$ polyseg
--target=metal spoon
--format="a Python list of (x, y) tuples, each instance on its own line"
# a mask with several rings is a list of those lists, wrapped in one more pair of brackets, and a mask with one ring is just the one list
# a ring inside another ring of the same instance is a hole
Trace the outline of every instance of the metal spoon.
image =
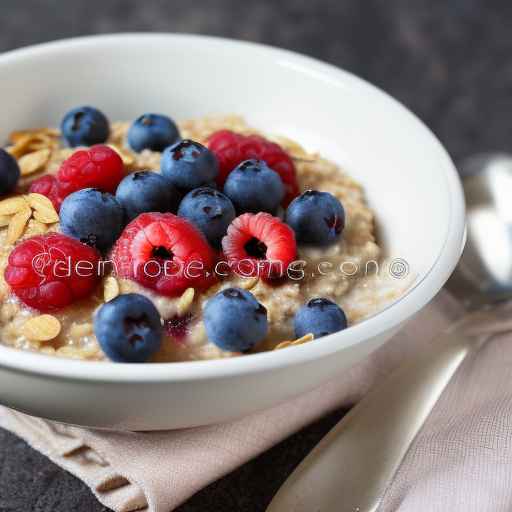
[(447, 285), (453, 293), (463, 300), (468, 312), (462, 321), (440, 335), (424, 354), (400, 368), (368, 394), (313, 450), (291, 475), (275, 496), (266, 512), (374, 512), (378, 508), (384, 493), (391, 482), (407, 451), (446, 386), (467, 355), (480, 347), (481, 339), (464, 333), (463, 328), (469, 321), (478, 324), (481, 318), (502, 316), (501, 330), (512, 330), (510, 310), (495, 309), (485, 311), (481, 308), (512, 297), (512, 163), (512, 157), (505, 154), (484, 154), (465, 160), (460, 167), (467, 205), (467, 243), (460, 263)]

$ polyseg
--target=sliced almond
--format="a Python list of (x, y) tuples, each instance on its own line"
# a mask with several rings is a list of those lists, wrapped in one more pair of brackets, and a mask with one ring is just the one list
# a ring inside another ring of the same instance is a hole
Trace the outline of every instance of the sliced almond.
[(118, 296), (120, 292), (119, 284), (116, 278), (110, 276), (105, 279), (104, 284), (104, 288), (103, 293), (105, 302), (108, 302)]
[(60, 131), (54, 128), (35, 128), (31, 130), (16, 130), (10, 133), (9, 137), (9, 141), (16, 145), (20, 140), (23, 140), (27, 137), (35, 138), (40, 137), (49, 137), (56, 138), (60, 137)]
[(12, 218), (8, 226), (6, 242), (9, 244), (14, 244), (23, 234), (27, 225), (28, 221), (32, 214), (31, 210), (28, 208), (15, 214)]
[(31, 138), (33, 134), (29, 131), (13, 131), (9, 136), (9, 140), (12, 144), (17, 145), (20, 141), (24, 141)]
[(274, 347), (274, 350), (278, 350), (292, 346), (300, 345), (313, 340), (314, 339), (314, 335), (310, 333), (309, 333), (304, 336), (295, 340), (291, 341), (284, 341), (280, 343)]
[(19, 154), (15, 145), (9, 145), (4, 148), (6, 151), (8, 153), (14, 157), (17, 158), (19, 158), (20, 154)]
[(59, 221), (59, 217), (51, 201), (45, 196), (40, 194), (34, 193), (30, 193), (27, 197), (28, 202), (30, 206), (34, 211), (34, 218), (39, 221), (46, 224), (51, 224)]
[(54, 128), (52, 128), (44, 127), (37, 130), (40, 133), (48, 135), (56, 138), (60, 137), (60, 132), (58, 129)]
[(54, 316), (45, 314), (29, 319), (21, 328), (22, 333), (29, 341), (48, 341), (57, 337), (61, 330), (61, 325), (58, 319)]
[(0, 227), (4, 227), (8, 225), (10, 223), (11, 217), (12, 216), (6, 215), (0, 215)]
[(273, 350), (280, 350), (287, 347), (291, 346), (291, 342), (289, 341), (285, 341), (281, 342), (273, 348), (275, 349)]
[(39, 211), (34, 211), (33, 214), (34, 219), (44, 224), (53, 224), (59, 221), (59, 218), (57, 213), (55, 212), (51, 214), (49, 212), (43, 213)]
[(309, 333), (305, 335), (304, 336), (293, 341), (291, 343), (293, 346), (300, 345), (311, 341), (314, 340), (314, 335), (311, 333)]
[(187, 288), (178, 301), (177, 306), (177, 310), (178, 316), (183, 316), (189, 309), (194, 299), (195, 292), (194, 288)]
[(48, 231), (48, 225), (45, 224), (34, 219), (30, 219), (27, 226), (26, 233), (28, 235), (32, 236), (44, 234)]
[(12, 215), (17, 213), (23, 210), (25, 210), (30, 207), (24, 197), (20, 196), (16, 196), (0, 201), (0, 215), (4, 216), (7, 215)]
[(259, 281), (259, 277), (250, 277), (252, 278), (247, 278), (243, 279), (241, 283), (241, 287), (247, 290), (251, 290), (253, 288), (257, 285)]
[(17, 158), (21, 157), (26, 151), (32, 139), (31, 135), (27, 134), (24, 134), (17, 139), (12, 146), (9, 146), (8, 151), (11, 155)]
[(22, 176), (30, 175), (42, 169), (44, 165), (48, 162), (51, 154), (51, 149), (42, 149), (40, 150), (26, 154), (19, 159), (18, 162)]
[(19, 159), (24, 155), (43, 149), (53, 149), (59, 147), (59, 139), (54, 135), (47, 133), (47, 131), (42, 130), (40, 131), (16, 132), (11, 133), (11, 140), (14, 144), (7, 149), (14, 156)]
[(58, 144), (56, 140), (51, 138), (47, 136), (42, 136), (42, 137), (35, 139), (29, 143), (27, 149), (32, 152), (44, 149), (51, 149), (55, 148)]
[(31, 137), (44, 136), (57, 137), (61, 136), (59, 130), (52, 128), (37, 128), (35, 129), (14, 131), (10, 133), (9, 138), (10, 141), (15, 144), (20, 140), (28, 136)]

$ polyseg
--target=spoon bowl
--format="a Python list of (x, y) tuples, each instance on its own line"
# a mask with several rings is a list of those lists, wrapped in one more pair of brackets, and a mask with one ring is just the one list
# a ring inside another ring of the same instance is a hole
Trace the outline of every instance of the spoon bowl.
[(461, 260), (447, 286), (469, 309), (510, 297), (512, 293), (512, 202), (510, 198), (512, 191), (512, 156), (500, 153), (479, 154), (464, 160), (459, 167), (466, 199), (467, 219), (467, 241)]

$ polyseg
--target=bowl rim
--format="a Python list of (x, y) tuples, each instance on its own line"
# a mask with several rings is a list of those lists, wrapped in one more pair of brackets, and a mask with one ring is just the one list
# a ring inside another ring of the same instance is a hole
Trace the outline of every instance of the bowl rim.
[(233, 49), (255, 52), (286, 63), (328, 81), (339, 83), (347, 82), (371, 95), (378, 95), (410, 120), (425, 135), (431, 140), (430, 150), (438, 153), (445, 175), (449, 201), (449, 217), (446, 224), (446, 236), (440, 252), (425, 275), (398, 300), (373, 316), (341, 332), (317, 340), (313, 343), (290, 347), (286, 350), (264, 352), (240, 357), (212, 360), (165, 363), (147, 363), (137, 364), (96, 361), (87, 361), (59, 358), (0, 345), (0, 368), (27, 374), (63, 379), (100, 382), (130, 382), (147, 383), (212, 379), (263, 372), (306, 363), (332, 354), (396, 328), (427, 304), (442, 287), (454, 269), (460, 257), (465, 242), (465, 205), (462, 189), (455, 166), (440, 141), (422, 121), (397, 100), (384, 91), (361, 78), (336, 66), (296, 52), (258, 43), (205, 35), (165, 33), (128, 32), (124, 33), (68, 38), (21, 48), (0, 54), (0, 66), (22, 58), (30, 58), (62, 50), (71, 51), (76, 48), (91, 47), (106, 43), (119, 44), (136, 39), (159, 41), (176, 41), (220, 47), (229, 46)]

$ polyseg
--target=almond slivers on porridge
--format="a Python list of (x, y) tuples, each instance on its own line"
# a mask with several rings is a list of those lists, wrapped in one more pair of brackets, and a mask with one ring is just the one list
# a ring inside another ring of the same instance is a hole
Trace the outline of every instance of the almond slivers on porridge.
[(65, 114), (60, 129), (46, 128), (13, 131), (5, 148), (0, 150), (0, 342), (10, 347), (83, 360), (130, 362), (167, 362), (225, 358), (313, 343), (319, 338), (344, 329), (380, 311), (403, 294), (411, 281), (391, 273), (376, 236), (374, 213), (366, 203), (363, 187), (339, 166), (282, 135), (256, 132), (239, 116), (207, 117), (177, 123), (162, 114), (145, 114), (130, 122), (110, 122), (103, 113), (93, 107), (80, 107)]

